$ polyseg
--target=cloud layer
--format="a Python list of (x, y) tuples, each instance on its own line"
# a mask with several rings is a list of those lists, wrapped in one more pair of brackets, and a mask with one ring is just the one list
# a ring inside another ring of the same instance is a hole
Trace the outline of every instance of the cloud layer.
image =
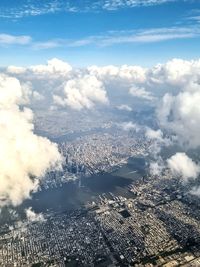
[[(73, 68), (67, 63), (57, 59), (49, 60), (46, 65), (33, 66), (25, 68), (11, 66), (6, 69), (6, 72), (15, 76), (19, 79), (31, 83), (34, 90), (39, 87), (44, 88), (43, 92), (37, 91), (42, 96), (45, 92), (49, 98), (49, 105), (53, 105), (54, 108), (59, 107), (66, 109), (70, 108), (77, 111), (94, 108), (98, 105), (106, 105), (110, 109), (114, 108), (119, 110), (132, 111), (125, 114), (134, 114), (139, 100), (141, 110), (147, 107), (152, 107), (155, 116), (153, 121), (154, 129), (143, 125), (143, 130), (145, 127), (146, 138), (153, 141), (152, 150), (153, 156), (155, 161), (151, 163), (151, 171), (158, 174), (166, 166), (170, 167), (173, 174), (178, 173), (186, 180), (190, 177), (196, 177), (198, 173), (198, 164), (194, 163), (186, 154), (176, 154), (165, 163), (159, 155), (161, 147), (175, 143), (182, 147), (186, 153), (189, 148), (197, 149), (200, 145), (199, 137), (200, 129), (200, 60), (190, 60), (174, 59), (169, 61), (164, 64), (158, 64), (150, 68), (143, 68), (139, 66), (131, 66), (125, 65), (117, 67), (112, 65), (103, 67), (93, 66), (83, 69)], [(128, 123), (121, 124), (124, 129), (140, 129), (139, 125), (127, 118)], [(178, 166), (177, 158), (186, 165), (185, 169)], [(23, 89), (24, 94), (28, 90)]]

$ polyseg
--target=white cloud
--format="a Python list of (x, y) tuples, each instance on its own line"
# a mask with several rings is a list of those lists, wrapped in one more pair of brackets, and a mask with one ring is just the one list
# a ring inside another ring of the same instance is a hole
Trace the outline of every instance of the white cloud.
[(12, 6), (7, 7), (3, 6), (0, 11), (0, 18), (9, 18), (14, 19), (12, 18), (18, 19), (29, 16), (37, 16), (51, 13), (68, 12), (85, 12), (89, 11), (90, 12), (94, 11), (95, 12), (99, 10), (115, 10), (121, 8), (131, 8), (139, 6), (146, 6), (159, 5), (168, 2), (177, 1), (175, 0), (93, 0), (92, 3), (86, 1), (82, 1), (78, 2), (71, 0), (58, 0), (34, 1), (30, 1), (22, 0), (19, 5), (13, 3)]
[(9, 77), (3, 74), (1, 74), (0, 77), (0, 108), (3, 109), (8, 109), (13, 106), (23, 104), (27, 102), (27, 87), (25, 86), (22, 87), (20, 83), (17, 79)]
[(128, 32), (120, 35), (120, 31), (116, 36), (109, 36), (106, 38), (102, 38), (101, 41), (100, 45), (105, 46), (109, 46), (114, 44), (133, 43), (147, 43), (160, 42), (168, 40), (188, 38), (193, 38), (199, 36), (200, 34), (199, 30), (196, 28), (180, 28), (176, 27), (178, 28), (158, 28), (142, 31), (140, 31), (133, 33)]
[(67, 63), (63, 61), (56, 58), (50, 59), (52, 60), (47, 61), (47, 65), (37, 65), (29, 67), (28, 70), (32, 71), (35, 74), (41, 75), (50, 74), (60, 74), (60, 75), (64, 74), (64, 75), (71, 71), (72, 69), (72, 67)]
[(94, 105), (98, 103), (101, 104), (108, 104), (108, 100), (106, 92), (104, 87), (101, 81), (100, 81), (94, 76), (90, 75), (86, 75), (80, 78), (75, 78), (67, 81), (63, 92), (64, 96), (54, 95), (54, 103), (63, 106), (68, 106), (72, 108), (73, 109), (80, 110), (84, 108), (90, 109), (94, 107)]
[[(72, 68), (70, 64), (64, 61), (57, 58), (53, 58), (49, 60), (48, 59), (47, 64), (34, 65), (26, 67), (14, 66), (8, 66), (5, 70), (7, 74), (14, 76), (21, 80), (26, 81), (33, 84), (38, 82), (39, 81), (44, 81), (44, 84), (39, 86), (49, 87), (53, 86), (52, 81), (55, 81), (57, 85), (62, 83), (65, 79), (67, 79), (70, 74), (72, 70)], [(54, 86), (55, 88), (55, 83)]]
[(172, 86), (186, 86), (191, 79), (194, 79), (199, 72), (200, 64), (200, 60), (193, 60), (189, 61), (175, 58), (176, 59), (171, 60), (164, 64), (159, 64), (154, 67), (148, 71), (148, 81), (154, 83), (155, 86), (160, 84), (164, 85), (165, 84)]
[(144, 90), (150, 93), (160, 94), (158, 96), (163, 96), (167, 92), (172, 92), (176, 93), (175, 89), (179, 91), (184, 90), (188, 90), (188, 85), (190, 87), (194, 87), (194, 84), (197, 84), (200, 78), (199, 70), (200, 72), (200, 60), (184, 60), (175, 58), (169, 61), (164, 64), (158, 64), (150, 68), (143, 68), (139, 66), (133, 66), (123, 65), (119, 67), (110, 65), (102, 67), (94, 66), (87, 68), (89, 73), (96, 76), (105, 82), (115, 82), (120, 85), (125, 83), (129, 87), (133, 86), (133, 88)]
[(30, 44), (32, 39), (30, 38), (32, 37), (24, 35), (18, 36), (7, 34), (2, 33), (1, 35), (0, 33), (0, 44), (5, 45), (25, 45)]
[(1, 183), (0, 192), (0, 206), (7, 204), (18, 205), (25, 199), (29, 197), (31, 192), (37, 188), (40, 177), (44, 175), (46, 170), (60, 165), (61, 160), (61, 156), (58, 151), (56, 144), (51, 143), (48, 139), (35, 135), (33, 132), (34, 127), (32, 122), (33, 120), (33, 114), (30, 109), (20, 107), (20, 104), (24, 104), (27, 100), (26, 85), (24, 88), (18, 80), (4, 75), (0, 75), (0, 130), (1, 134), (0, 139), (0, 185)]
[(23, 35), (16, 36), (14, 35), (4, 33), (0, 34), (0, 45), (10, 45), (14, 44), (21, 45), (29, 45), (29, 47), (35, 50), (46, 49), (52, 49), (60, 47), (74, 47), (93, 46), (104, 47), (122, 44), (152, 43), (168, 41), (169, 40), (184, 39), (188, 39), (195, 38), (200, 36), (200, 31), (198, 23), (194, 24), (196, 25), (183, 27), (179, 26), (166, 28), (155, 28), (135, 30), (135, 29), (131, 30), (111, 31), (106, 32), (100, 35), (86, 36), (82, 39), (74, 39), (56, 38), (50, 39), (32, 40), (31, 36)]
[(133, 130), (137, 132), (140, 131), (141, 127), (140, 129), (140, 126), (135, 123), (131, 122), (130, 120), (129, 122), (125, 122), (120, 124), (119, 126), (123, 128), (122, 129), (126, 131)]
[(191, 194), (199, 197), (200, 195), (200, 187), (196, 187), (192, 188), (192, 190), (190, 192)]
[(184, 27), (154, 28), (146, 30), (141, 29), (141, 30), (116, 31), (110, 31), (105, 33), (101, 35), (92, 36), (88, 36), (82, 39), (76, 40), (63, 40), (59, 42), (67, 46), (74, 47), (93, 45), (105, 47), (106, 46), (110, 46), (119, 44), (136, 43), (150, 43), (161, 42), (169, 40), (180, 39), (188, 39), (198, 37), (200, 36), (200, 32), (198, 24), (196, 25)]
[[(7, 69), (7, 73), (12, 74), (24, 81), (31, 81), (34, 86), (38, 80), (40, 88), (43, 88), (42, 92), (38, 91), (38, 85), (33, 89), (44, 95), (50, 92), (54, 95), (54, 99), (56, 103), (63, 106), (68, 105), (69, 107), (68, 95), (72, 96), (72, 92), (76, 94), (75, 99), (79, 98), (78, 102), (81, 102), (80, 98), (85, 96), (89, 91), (91, 83), (86, 91), (86, 85), (82, 85), (86, 76), (90, 76), (97, 80), (102, 92), (107, 91), (109, 97), (112, 102), (119, 92), (122, 97), (123, 105), (130, 106), (131, 100), (127, 93), (130, 93), (141, 100), (150, 101), (144, 105), (155, 105), (159, 102), (159, 98), (163, 98), (158, 109), (158, 119), (162, 128), (171, 128), (176, 129), (172, 123), (175, 118), (174, 124), (178, 127), (177, 121), (175, 117), (169, 119), (169, 114), (181, 113), (174, 107), (180, 105), (180, 98), (185, 95), (185, 99), (191, 99), (194, 93), (194, 98), (198, 95), (200, 75), (200, 60), (193, 61), (189, 61), (178, 59), (174, 59), (164, 64), (159, 64), (149, 69), (138, 66), (133, 66), (123, 65), (119, 67), (110, 65), (102, 67), (92, 66), (85, 69), (74, 69), (66, 62), (55, 58), (48, 61), (46, 65), (37, 65), (25, 68), (10, 66)], [(72, 85), (77, 89), (80, 85), (81, 89), (78, 96), (77, 91), (68, 88)], [(84, 104), (85, 107), (95, 102), (89, 97), (92, 101), (88, 103), (88, 97), (86, 97), (88, 104)], [(64, 84), (66, 84), (66, 92), (62, 89)], [(105, 102), (106, 93), (104, 99), (96, 102)], [(118, 107), (120, 103), (113, 103)], [(174, 132), (178, 135), (178, 129)], [(186, 91), (189, 96), (186, 96)], [(164, 97), (167, 92), (168, 94)]]
[(179, 142), (189, 147), (195, 148), (199, 146), (200, 144), (199, 134), (200, 132), (200, 85), (198, 90), (193, 92), (187, 91), (189, 92), (181, 92), (174, 96), (170, 94), (166, 94), (163, 98), (159, 109), (158, 110), (158, 117), (160, 122), (160, 126), (170, 131), (174, 134), (179, 137)]
[[(145, 135), (146, 139), (151, 141), (151, 146), (150, 144), (149, 150), (151, 154), (155, 161), (159, 161), (159, 166), (157, 167), (162, 166), (162, 169), (164, 164), (162, 158), (159, 156), (162, 148), (168, 146), (172, 144), (171, 140), (169, 138), (165, 137), (164, 136), (163, 132), (159, 129), (158, 130), (154, 130), (148, 127), (146, 127)], [(152, 167), (152, 168), (157, 166), (156, 165)]]
[(128, 112), (132, 111), (132, 108), (129, 106), (125, 104), (124, 104), (117, 106), (117, 109), (126, 111), (130, 111)]
[(35, 100), (39, 101), (44, 99), (44, 96), (38, 92), (37, 91), (33, 91), (32, 95), (34, 100)]
[(160, 64), (146, 71), (146, 78), (142, 86), (146, 88), (156, 96), (158, 100), (157, 115), (160, 128), (166, 130), (168, 134), (176, 136), (179, 143), (185, 147), (197, 148), (200, 144), (199, 138), (200, 126), (200, 109), (199, 105), (200, 97), (200, 60), (193, 60), (189, 61), (178, 59), (174, 59), (164, 64)]
[(117, 84), (120, 80), (124, 83), (125, 82), (130, 84), (131, 83), (140, 83), (145, 82), (146, 76), (146, 69), (143, 68), (139, 66), (133, 66), (123, 65), (119, 67), (113, 66), (114, 65), (110, 65), (108, 66), (100, 67), (96, 66), (92, 66), (87, 69), (91, 75), (95, 75), (96, 76), (100, 79), (106, 81), (104, 82), (108, 81), (112, 82), (113, 81), (117, 81)]
[(61, 40), (62, 41), (56, 40), (48, 40), (50, 41), (36, 42), (33, 44), (33, 48), (37, 50), (44, 49), (50, 49), (59, 47), (64, 45), (63, 41)]
[(132, 86), (129, 91), (130, 94), (135, 97), (140, 98), (147, 100), (152, 101), (154, 98), (151, 93), (147, 91), (142, 87), (140, 88), (141, 87)]
[(189, 178), (197, 178), (200, 172), (200, 166), (197, 164), (190, 158), (184, 153), (177, 153), (170, 158), (167, 161), (168, 166), (174, 175), (176, 175), (181, 176), (184, 182), (187, 182)]
[(149, 171), (151, 175), (161, 175), (162, 172), (165, 167), (163, 161), (159, 159), (159, 160), (151, 162), (149, 167)]
[(43, 215), (42, 213), (36, 214), (32, 209), (32, 207), (27, 208), (29, 209), (25, 209), (26, 216), (28, 221), (33, 222), (43, 222), (45, 220)]
[(145, 134), (148, 139), (153, 140), (163, 141), (163, 133), (160, 129), (156, 130), (150, 129), (152, 128), (147, 128), (146, 132)]
[(7, 69), (7, 73), (12, 74), (22, 74), (26, 72), (26, 68), (22, 67), (12, 66), (8, 66)]
[(160, 5), (168, 2), (172, 2), (176, 0), (105, 0), (104, 4), (103, 5), (103, 9), (110, 10), (115, 10), (121, 8), (144, 6)]
[[(12, 5), (13, 6), (1, 8), (0, 15), (1, 18), (6, 18), (17, 19), (29, 16), (37, 16), (50, 13), (55, 13), (64, 9), (64, 2), (61, 0), (62, 1), (52, 0), (46, 0), (45, 2), (41, 1), (31, 1), (21, 0), (20, 5), (16, 3), (16, 6), (14, 2)], [(63, 2), (62, 4), (60, 3)]]

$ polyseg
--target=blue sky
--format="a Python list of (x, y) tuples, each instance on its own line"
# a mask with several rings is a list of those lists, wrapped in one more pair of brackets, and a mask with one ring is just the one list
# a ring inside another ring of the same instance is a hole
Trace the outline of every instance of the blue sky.
[(86, 0), (31, 0), (1, 0), (0, 5), (0, 50), (1, 66), (12, 65), (18, 65), (22, 66), (27, 65), (44, 63), (49, 59), (55, 57), (65, 60), (76, 66), (85, 66), (93, 64), (100, 65), (104, 65), (113, 64), (117, 65), (126, 64), (137, 64), (145, 66), (150, 66), (159, 62), (163, 62), (172, 58), (195, 59), (199, 58), (200, 34), (200, 0), (97, 0), (90, 1)]

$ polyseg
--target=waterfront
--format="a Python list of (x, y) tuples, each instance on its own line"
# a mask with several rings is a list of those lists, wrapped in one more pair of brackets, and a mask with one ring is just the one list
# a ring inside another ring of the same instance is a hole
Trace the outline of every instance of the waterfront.
[(26, 200), (22, 205), (23, 209), (24, 208), (31, 206), (35, 212), (45, 212), (49, 210), (58, 211), (71, 210), (79, 208), (83, 206), (88, 202), (95, 201), (97, 200), (98, 196), (104, 193), (109, 195), (109, 192), (119, 195), (127, 197), (131, 197), (133, 195), (126, 189), (130, 184), (139, 179), (145, 174), (145, 158), (130, 158), (127, 163), (123, 165), (118, 169), (110, 173), (96, 174), (89, 177), (84, 177), (79, 181), (69, 182), (62, 185), (62, 187), (49, 188), (49, 189), (40, 191), (33, 194), (31, 199)]

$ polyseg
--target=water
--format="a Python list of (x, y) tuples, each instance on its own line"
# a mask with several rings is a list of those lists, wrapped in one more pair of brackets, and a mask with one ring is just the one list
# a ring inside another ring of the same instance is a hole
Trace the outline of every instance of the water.
[(102, 193), (108, 194), (111, 192), (116, 195), (121, 195), (127, 197), (131, 197), (132, 195), (127, 189), (128, 185), (129, 185), (140, 178), (145, 174), (145, 160), (142, 158), (131, 158), (126, 164), (116, 171), (112, 173), (100, 174), (93, 175), (90, 177), (85, 177), (81, 179), (81, 187), (78, 182), (70, 182), (65, 184), (61, 187), (45, 190), (33, 194), (32, 199), (24, 201), (22, 208), (30, 207), (31, 206), (35, 212), (45, 212), (49, 210), (57, 211), (61, 211), (77, 209), (84, 205), (89, 201), (96, 201), (99, 195), (104, 194)]

